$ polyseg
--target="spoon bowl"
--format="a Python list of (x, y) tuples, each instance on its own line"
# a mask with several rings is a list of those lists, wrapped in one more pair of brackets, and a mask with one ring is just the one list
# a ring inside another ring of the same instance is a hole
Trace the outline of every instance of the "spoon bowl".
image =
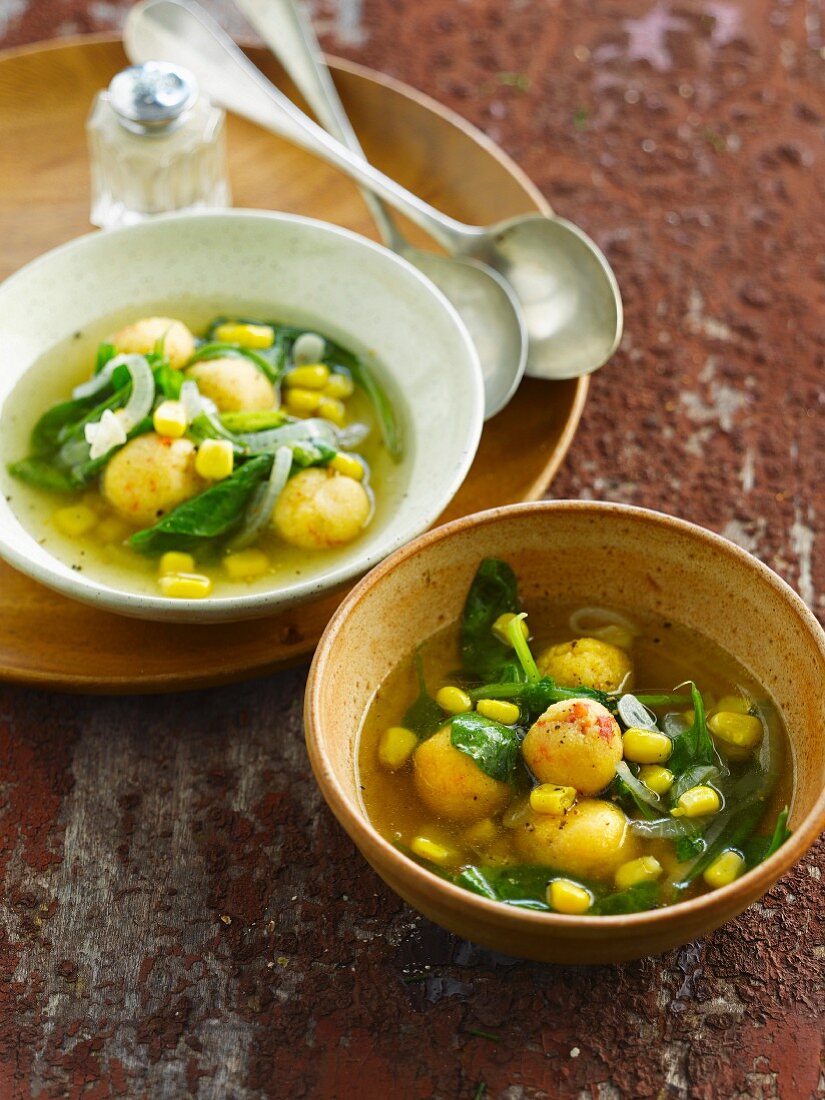
[[(513, 288), (523, 311), (530, 339), (528, 373), (545, 378), (572, 378), (595, 371), (612, 356), (621, 338), (623, 313), (620, 292), (611, 268), (604, 257), (578, 227), (566, 220), (534, 214), (515, 217), (492, 227), (485, 238), (471, 244), (472, 254), (503, 274)], [(549, 255), (556, 256), (553, 265), (546, 263)]]

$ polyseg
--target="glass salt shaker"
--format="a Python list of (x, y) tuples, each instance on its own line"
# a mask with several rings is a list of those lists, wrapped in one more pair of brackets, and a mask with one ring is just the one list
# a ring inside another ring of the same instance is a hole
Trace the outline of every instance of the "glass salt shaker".
[(228, 207), (231, 201), (226, 162), (224, 112), (200, 93), (194, 75), (182, 67), (160, 62), (148, 62), (118, 72), (107, 89), (97, 94), (86, 124), (91, 160), (92, 184), (91, 223), (104, 228), (133, 224), (160, 213)]

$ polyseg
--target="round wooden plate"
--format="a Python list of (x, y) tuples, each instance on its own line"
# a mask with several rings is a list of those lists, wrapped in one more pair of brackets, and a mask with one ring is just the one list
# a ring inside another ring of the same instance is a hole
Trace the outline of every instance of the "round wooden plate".
[[(299, 661), (310, 654), (344, 592), (266, 619), (228, 624), (197, 626), (143, 622), (108, 614), (58, 596), (0, 561), (0, 679), (85, 692), (162, 691), (211, 684), (259, 674)], [(119, 42), (108, 38), (87, 38), (0, 54), (0, 279), (49, 248), (88, 231), (89, 182), (84, 123), (93, 96), (127, 62)], [(518, 168), (481, 133), (427, 97), (399, 83), (348, 62), (333, 61), (336, 83), (370, 160), (450, 215), (481, 224), (533, 209), (550, 211), (546, 201)], [(588, 380), (548, 383), (527, 379), (510, 405), (486, 426), (478, 455), (463, 487), (442, 519), (450, 519), (492, 506), (540, 497), (569, 447), (585, 402)], [(328, 220), (374, 237), (374, 229), (356, 187), (332, 168), (252, 125), (233, 117), (228, 126), (234, 205), (284, 210)], [(267, 50), (250, 49), (250, 56), (276, 83), (296, 99), (295, 92)], [(422, 243), (421, 235), (408, 225), (410, 238)]]

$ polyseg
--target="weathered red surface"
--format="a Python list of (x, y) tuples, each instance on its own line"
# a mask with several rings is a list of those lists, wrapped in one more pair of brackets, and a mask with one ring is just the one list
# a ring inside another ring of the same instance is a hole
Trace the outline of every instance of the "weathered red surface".
[[(303, 749), (300, 719), (302, 671), (237, 688), (155, 699), (77, 699), (4, 688), (0, 692), (0, 1096), (406, 1097), (825, 1098), (822, 1052), (825, 939), (822, 914), (822, 843), (757, 906), (709, 938), (661, 958), (594, 970), (552, 968), (496, 957), (443, 933), (406, 908), (368, 870), (319, 800)], [(706, 0), (690, 3), (426, 2), (339, 0), (319, 9), (328, 47), (405, 79), (459, 110), (504, 145), (539, 183), (559, 211), (581, 223), (605, 247), (623, 287), (627, 316), (625, 341), (613, 364), (594, 379), (591, 402), (554, 494), (623, 500), (678, 513), (729, 535), (778, 569), (822, 617), (825, 570), (820, 522), (825, 465), (822, 429), (825, 300), (823, 17), (818, 3)], [(48, 0), (0, 0), (0, 36), (6, 44), (114, 25), (128, 4)], [(213, 2), (238, 30), (238, 17)]]

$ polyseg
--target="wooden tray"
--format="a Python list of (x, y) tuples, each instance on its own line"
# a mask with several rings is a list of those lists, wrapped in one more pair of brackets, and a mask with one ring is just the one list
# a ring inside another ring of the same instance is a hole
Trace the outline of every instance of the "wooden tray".
[[(0, 679), (84, 692), (165, 691), (257, 675), (308, 658), (343, 593), (262, 620), (203, 626), (150, 623), (111, 615), (61, 597), (0, 562)], [(88, 231), (89, 182), (84, 123), (93, 95), (127, 62), (119, 41), (95, 37), (0, 53), (0, 279), (48, 248)], [(529, 209), (550, 210), (537, 189), (497, 147), (453, 113), (409, 87), (348, 62), (333, 61), (336, 82), (368, 156), (374, 163), (446, 212), (469, 222), (488, 223)], [(524, 382), (510, 405), (486, 426), (478, 455), (465, 483), (443, 520), (497, 505), (541, 497), (569, 447), (585, 401), (588, 382), (582, 379), (563, 383)], [(376, 236), (357, 189), (334, 169), (250, 124), (232, 117), (228, 129), (234, 205), (278, 209), (325, 219)], [(250, 49), (251, 58), (291, 96), (296, 93), (266, 50)], [(422, 236), (407, 226), (416, 242)]]

